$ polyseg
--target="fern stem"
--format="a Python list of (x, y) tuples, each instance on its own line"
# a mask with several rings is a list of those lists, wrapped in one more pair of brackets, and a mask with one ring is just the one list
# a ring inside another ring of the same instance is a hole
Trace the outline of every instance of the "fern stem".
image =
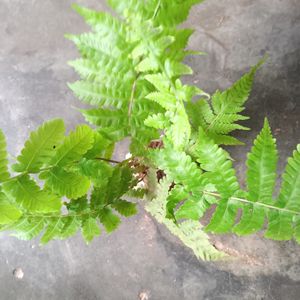
[[(246, 199), (235, 197), (230, 197), (230, 200), (232, 200), (244, 203), (261, 206), (266, 208), (275, 210), (289, 213), (295, 215), (300, 215), (300, 212), (298, 211), (292, 210), (290, 209), (282, 208), (270, 205), (259, 202), (253, 202)], [(220, 198), (222, 198), (220, 194), (212, 192), (207, 191), (203, 191), (204, 194), (215, 197)]]
[(137, 74), (132, 86), (130, 99), (129, 103), (128, 112), (128, 117), (132, 116), (131, 115), (132, 110), (134, 101), (135, 94), (137, 86), (137, 81), (139, 77), (139, 73)]
[(22, 216), (26, 218), (26, 217), (35, 218), (43, 218), (47, 219), (56, 218), (62, 218), (77, 217), (81, 217), (85, 215), (93, 215), (98, 213), (100, 211), (96, 210), (91, 210), (93, 211), (88, 211), (77, 213), (73, 213), (62, 215), (61, 213), (60, 215), (54, 214), (48, 215), (42, 214), (38, 214), (24, 213)]
[(159, 0), (159, 1), (155, 9), (154, 13), (152, 17), (152, 20), (154, 20), (158, 14), (161, 7), (161, 0)]
[(119, 161), (110, 159), (102, 158), (95, 158), (95, 160), (99, 160), (112, 163), (116, 164), (120, 164), (123, 162)]

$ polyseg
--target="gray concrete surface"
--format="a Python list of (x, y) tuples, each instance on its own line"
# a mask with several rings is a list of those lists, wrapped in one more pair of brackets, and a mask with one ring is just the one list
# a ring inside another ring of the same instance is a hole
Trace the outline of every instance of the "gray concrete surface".
[[(109, 236), (103, 235), (90, 246), (84, 244), (81, 237), (77, 236), (65, 242), (53, 242), (42, 248), (35, 242), (21, 242), (6, 234), (0, 233), (0, 300), (46, 300), (50, 299), (61, 300), (130, 300), (139, 299), (140, 292), (145, 292), (154, 300), (218, 300), (251, 299), (296, 300), (300, 298), (300, 247), (293, 242), (275, 242), (263, 240), (260, 234), (245, 238), (238, 238), (232, 235), (211, 238), (218, 241), (237, 258), (232, 262), (206, 263), (200, 262), (175, 238), (171, 236), (163, 226), (159, 226), (141, 209), (139, 215), (124, 222), (119, 231)], [(209, 56), (192, 58), (187, 61), (195, 70), (195, 75), (190, 80), (210, 92), (217, 88), (224, 88), (238, 78), (250, 65), (254, 64), (267, 52), (270, 57), (264, 68), (259, 72), (247, 110), (253, 119), (247, 124), (253, 128), (253, 132), (239, 134), (247, 146), (234, 149), (233, 156), (242, 181), (244, 169), (245, 149), (249, 149), (251, 141), (261, 126), (265, 115), (269, 118), (277, 136), (281, 157), (280, 172), (290, 152), (300, 140), (299, 120), (300, 110), (299, 60), (300, 56), (300, 0), (209, 0), (193, 10), (187, 24), (197, 29), (190, 43), (190, 47), (209, 52)], [(83, 32), (86, 28), (81, 19), (70, 10), (71, 0), (0, 0), (0, 126), (8, 137), (8, 145), (12, 154), (16, 155), (29, 132), (43, 121), (55, 117), (61, 117), (65, 119), (69, 128), (82, 121), (80, 114), (70, 107), (78, 104), (65, 83), (77, 77), (65, 62), (76, 57), (77, 53), (72, 44), (64, 39), (64, 32)], [(81, 4), (100, 9), (105, 8), (103, 0), (79, 0)], [(12, 272), (17, 267), (21, 267), (25, 273), (22, 280), (14, 279)], [(120, 148), (120, 153), (127, 151)]]

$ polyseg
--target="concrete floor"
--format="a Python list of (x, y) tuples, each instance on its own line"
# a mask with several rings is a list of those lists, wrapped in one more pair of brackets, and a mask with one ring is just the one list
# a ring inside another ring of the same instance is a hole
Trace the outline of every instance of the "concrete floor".
[[(212, 300), (257, 299), (296, 300), (300, 298), (300, 247), (293, 242), (273, 242), (262, 239), (260, 234), (241, 239), (231, 235), (212, 238), (221, 242), (227, 250), (237, 257), (236, 262), (202, 263), (162, 226), (157, 225), (141, 208), (139, 215), (124, 222), (117, 232), (109, 236), (104, 235), (87, 247), (79, 235), (67, 241), (51, 243), (41, 249), (36, 241), (22, 242), (0, 233), (0, 300), (46, 300), (50, 299), (61, 300), (130, 300), (139, 299), (140, 292), (146, 292), (154, 300)], [(195, 82), (208, 91), (226, 87), (239, 77), (250, 65), (256, 63), (266, 51), (270, 57), (266, 65), (259, 73), (247, 109), (252, 118), (248, 123), (254, 131), (238, 135), (247, 143), (246, 147), (235, 148), (233, 153), (238, 171), (243, 182), (245, 152), (262, 124), (264, 115), (268, 116), (277, 138), (281, 157), (280, 171), (295, 145), (300, 142), (300, 86), (299, 82), (300, 66), (300, 0), (210, 0), (194, 9), (187, 23), (197, 29), (189, 46), (210, 53), (207, 57), (190, 58), (188, 62), (195, 70), (195, 75), (188, 80)], [(0, 0), (0, 126), (8, 137), (9, 150), (16, 155), (30, 131), (45, 120), (55, 117), (61, 117), (65, 119), (69, 128), (83, 121), (78, 112), (70, 107), (79, 104), (66, 86), (66, 82), (75, 80), (76, 76), (65, 62), (76, 57), (77, 53), (73, 45), (64, 39), (64, 33), (83, 32), (86, 28), (81, 20), (70, 8), (72, 0)], [(80, 4), (99, 9), (105, 8), (103, 0), (79, 0)], [(16, 280), (11, 273), (17, 267), (21, 267), (24, 272), (23, 280)], [(127, 149), (120, 149), (120, 156)]]

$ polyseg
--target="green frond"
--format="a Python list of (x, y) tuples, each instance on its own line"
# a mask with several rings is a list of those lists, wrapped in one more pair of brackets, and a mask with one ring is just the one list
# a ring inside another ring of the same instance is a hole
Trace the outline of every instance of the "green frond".
[(103, 225), (104, 226), (107, 233), (110, 233), (116, 230), (119, 226), (121, 222), (119, 217), (113, 213), (111, 209), (107, 207), (101, 210), (99, 214), (99, 219), (100, 221)]
[(116, 18), (115, 18), (109, 14), (104, 12), (97, 12), (84, 7), (80, 6), (76, 4), (73, 4), (72, 7), (75, 11), (83, 17), (87, 23), (91, 26), (94, 31), (102, 33), (104, 35), (108, 34), (112, 32), (113, 32), (125, 38), (126, 36), (126, 31), (125, 26), (122, 21)]
[(121, 108), (127, 106), (130, 98), (130, 87), (126, 86), (119, 86), (115, 84), (111, 84), (109, 87), (86, 81), (78, 81), (69, 85), (70, 88), (81, 101), (88, 104), (92, 105), (101, 106), (112, 106), (117, 108)]
[(76, 234), (76, 233), (80, 227), (80, 220), (75, 216), (70, 216), (62, 218), (63, 226), (58, 236), (59, 239), (66, 239)]
[(99, 132), (95, 131), (93, 132), (94, 136), (94, 143), (92, 148), (87, 151), (84, 155), (84, 158), (89, 159), (93, 159), (96, 157), (104, 157), (105, 155), (105, 153), (110, 146), (112, 142), (112, 141), (100, 134)]
[(30, 134), (30, 138), (26, 141), (25, 146), (20, 154), (17, 159), (18, 163), (13, 166), (13, 169), (17, 172), (24, 172), (37, 173), (42, 166), (48, 163), (51, 158), (55, 155), (57, 149), (60, 145), (64, 138), (65, 128), (63, 120), (59, 119), (46, 122), (42, 125), (35, 131)]
[(167, 213), (166, 208), (166, 200), (168, 196), (171, 181), (167, 179), (163, 179), (161, 183), (157, 186), (157, 197), (146, 204), (145, 209), (160, 223), (166, 226), (169, 231), (174, 235), (180, 239), (185, 246), (190, 248), (199, 259), (206, 260), (215, 260), (220, 259), (225, 257), (225, 254), (219, 251), (210, 243), (208, 235), (203, 231), (201, 224), (197, 221), (187, 220), (176, 225), (172, 220), (170, 220), (165, 217)]
[(45, 190), (41, 190), (34, 180), (28, 175), (23, 175), (3, 184), (3, 189), (4, 191), (12, 201), (14, 201), (21, 207), (29, 212), (37, 212), (41, 213), (56, 212), (60, 211), (61, 205), (60, 197), (59, 199), (56, 195), (51, 194)]
[(88, 217), (83, 221), (82, 228), (82, 234), (87, 244), (89, 244), (93, 239), (101, 234), (101, 232), (96, 219), (92, 217)]
[(111, 127), (116, 129), (125, 127), (128, 123), (128, 116), (126, 111), (119, 109), (120, 110), (102, 109), (93, 109), (89, 110), (81, 110), (81, 111), (87, 122), (100, 127)]
[(7, 168), (8, 162), (7, 157), (6, 144), (5, 137), (1, 129), (0, 131), (0, 182), (3, 181), (7, 180), (10, 176), (8, 172), (8, 166)]
[(91, 182), (88, 178), (79, 174), (67, 171), (59, 167), (55, 167), (50, 170), (43, 172), (40, 174), (39, 178), (45, 181), (45, 188), (51, 191), (51, 193), (56, 194), (61, 197), (65, 196), (70, 199), (76, 199), (81, 197), (85, 195), (88, 191), (90, 187)]
[(165, 145), (165, 149), (154, 150), (150, 153), (149, 157), (151, 160), (157, 167), (165, 172), (170, 180), (172, 180), (177, 184), (183, 184), (188, 191), (192, 191), (196, 192), (200, 190), (203, 183), (202, 174), (201, 170), (197, 166), (197, 164), (192, 161), (191, 157), (184, 152), (176, 150), (170, 147), (170, 145)]
[(133, 82), (135, 77), (135, 73), (131, 65), (133, 63), (125, 59), (121, 62), (108, 56), (102, 55), (96, 60), (93, 58), (89, 59), (87, 58), (83, 58), (72, 61), (69, 62), (69, 65), (73, 67), (76, 72), (80, 75), (83, 80), (87, 80), (89, 82), (94, 82), (100, 84), (104, 82), (110, 82), (120, 86), (124, 84), (124, 82)]
[(64, 228), (64, 224), (62, 216), (57, 218), (53, 218), (49, 220), (48, 220), (46, 229), (40, 241), (41, 244), (44, 245), (48, 243), (49, 241), (54, 239), (60, 236), (61, 233)]
[(11, 235), (21, 240), (30, 240), (38, 236), (42, 231), (44, 229), (45, 221), (43, 217), (36, 218), (26, 217), (22, 217), (18, 222), (13, 224), (9, 229), (14, 231)]
[(91, 50), (96, 52), (105, 54), (115, 58), (116, 59), (122, 57), (124, 50), (120, 50), (124, 47), (124, 43), (122, 43), (122, 39), (118, 39), (116, 35), (112, 35), (108, 36), (101, 33), (95, 32), (97, 33), (85, 33), (78, 35), (65, 35), (69, 40), (73, 41), (79, 50), (82, 55), (88, 57), (88, 55)]
[(96, 160), (90, 159), (92, 160), (83, 159), (77, 166), (76, 168), (80, 174), (89, 178), (92, 182), (94, 186), (99, 187), (105, 186), (108, 182), (109, 178), (112, 176), (113, 172), (113, 167), (109, 164), (106, 162), (100, 160)]
[(137, 210), (136, 205), (135, 203), (130, 202), (120, 199), (116, 201), (114, 201), (114, 202), (111, 206), (121, 215), (125, 217), (129, 217), (134, 215), (137, 214)]
[[(233, 195), (239, 190), (239, 185), (231, 161), (227, 152), (216, 145), (212, 139), (211, 140), (200, 126), (198, 139), (194, 146), (190, 150), (202, 169), (207, 172), (204, 175), (209, 182), (214, 185), (220, 196), (226, 200)], [(230, 230), (235, 221), (235, 206), (232, 213), (230, 215), (226, 202), (223, 206), (221, 201), (220, 201), (210, 223), (207, 227), (207, 230), (220, 233)]]
[[(271, 211), (268, 216), (269, 220), (268, 227), (267, 231), (265, 235), (266, 237), (278, 240), (287, 240), (291, 239), (294, 234), (298, 242), (299, 240), (299, 226), (300, 204), (300, 145), (298, 145), (291, 158), (289, 158), (285, 171), (282, 177), (282, 184), (280, 192), (277, 200), (275, 203), (276, 207), (293, 211), (298, 213), (298, 215), (279, 210), (277, 211)], [(295, 229), (293, 229), (295, 220)]]
[(15, 222), (22, 216), (22, 212), (17, 208), (11, 204), (3, 193), (0, 193), (0, 225), (4, 225), (9, 224)]
[(176, 62), (178, 61), (173, 61), (169, 59), (166, 59), (165, 64), (165, 70), (169, 78), (178, 78), (181, 76), (185, 75), (189, 75), (193, 74), (193, 70), (188, 66), (182, 63)]
[(49, 165), (54, 166), (65, 166), (70, 163), (75, 162), (81, 159), (84, 154), (93, 147), (94, 139), (94, 134), (92, 129), (86, 125), (80, 125), (65, 138), (62, 144), (58, 147), (56, 152), (54, 156), (50, 159)]
[(112, 175), (110, 179), (109, 183), (107, 187), (107, 199), (108, 203), (112, 203), (113, 204), (115, 200), (119, 200), (132, 186), (134, 182), (132, 171), (132, 169), (127, 166), (118, 166), (116, 167), (115, 167)]
[(244, 105), (250, 94), (254, 79), (255, 73), (265, 60), (262, 60), (231, 87), (223, 92), (218, 91), (212, 96), (211, 103), (203, 99), (201, 99), (194, 103), (187, 103), (186, 107), (192, 126), (196, 130), (200, 125), (217, 144), (232, 145), (237, 145), (242, 143), (229, 135), (232, 131), (239, 130), (248, 130), (250, 129), (235, 122), (249, 119), (239, 113), (244, 110)]
[(216, 188), (222, 197), (228, 197), (232, 196), (235, 192), (239, 190), (239, 185), (232, 164), (231, 160), (228, 159), (229, 157), (228, 153), (224, 150), (216, 145), (212, 139), (211, 140), (200, 126), (199, 128), (198, 139), (196, 143), (192, 148), (191, 151), (200, 165), (201, 169), (207, 172), (205, 175), (209, 180)]
[[(253, 202), (259, 201), (268, 204), (272, 204), (273, 200), (272, 199), (276, 178), (276, 172), (278, 157), (275, 141), (272, 135), (267, 119), (266, 119), (262, 130), (255, 141), (251, 151), (248, 155), (247, 163), (247, 181), (248, 195), (247, 199)], [(238, 234), (243, 234), (243, 235), (258, 231), (263, 227), (265, 219), (265, 211), (260, 207), (255, 207), (255, 205), (248, 205), (243, 208), (243, 213), (239, 224), (234, 228), (234, 232)]]

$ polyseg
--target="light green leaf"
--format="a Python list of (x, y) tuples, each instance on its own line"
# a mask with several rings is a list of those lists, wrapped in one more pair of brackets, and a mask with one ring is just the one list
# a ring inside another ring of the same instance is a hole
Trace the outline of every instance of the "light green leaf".
[(60, 199), (55, 195), (51, 194), (45, 190), (41, 190), (34, 180), (33, 180), (27, 175), (23, 175), (3, 184), (3, 188), (5, 193), (11, 198), (19, 205), (23, 208), (30, 212), (48, 213), (49, 212), (58, 212), (61, 207), (61, 203)]
[(50, 165), (59, 166), (66, 166), (67, 164), (75, 162), (81, 159), (84, 154), (93, 147), (94, 139), (94, 135), (92, 129), (86, 125), (79, 125), (75, 131), (71, 132), (69, 136), (65, 138), (63, 143), (57, 150), (57, 151), (50, 161)]
[(95, 237), (100, 235), (101, 233), (100, 229), (95, 218), (91, 217), (89, 217), (83, 221), (82, 228), (82, 234), (87, 244), (89, 244)]
[(25, 146), (17, 159), (20, 162), (13, 166), (13, 169), (18, 172), (24, 172), (37, 173), (42, 166), (48, 163), (51, 158), (55, 155), (56, 150), (64, 138), (65, 128), (63, 120), (57, 119), (47, 122), (46, 122), (35, 131), (30, 134), (30, 138), (26, 141)]
[(117, 229), (121, 222), (119, 218), (119, 217), (112, 213), (111, 209), (110, 209), (107, 207), (100, 211), (99, 216), (100, 221), (104, 226), (108, 234), (109, 233), (110, 233)]
[(48, 243), (51, 240), (60, 236), (64, 226), (63, 218), (61, 217), (57, 217), (49, 220), (48, 223), (46, 230), (40, 241), (41, 244), (44, 245)]
[(2, 193), (0, 193), (0, 225), (3, 225), (12, 223), (16, 221), (22, 216), (22, 212), (16, 207), (11, 204), (6, 198), (6, 196)]
[(117, 212), (123, 216), (128, 217), (132, 216), (136, 214), (137, 214), (137, 210), (136, 205), (135, 203), (129, 202), (121, 199), (116, 201), (112, 204), (112, 208), (114, 208)]
[(55, 167), (50, 170), (44, 172), (40, 174), (40, 179), (45, 180), (45, 188), (50, 190), (51, 192), (60, 196), (65, 196), (72, 200), (72, 198), (76, 199), (83, 196), (88, 192), (90, 185), (90, 180), (86, 177), (76, 173), (70, 172), (58, 167)]
[(40, 234), (44, 227), (45, 222), (43, 217), (34, 217), (36, 218), (23, 217), (16, 223), (9, 228), (15, 232), (11, 234), (11, 235), (21, 240), (30, 240), (36, 237)]
[[(272, 204), (272, 197), (275, 185), (276, 177), (276, 170), (278, 158), (275, 141), (272, 135), (267, 119), (265, 119), (264, 127), (254, 142), (251, 152), (248, 154), (247, 165), (247, 185), (249, 193), (247, 199), (253, 202), (259, 201), (268, 204)], [(234, 228), (234, 232), (238, 234), (249, 234), (258, 231), (263, 227), (265, 219), (265, 212), (263, 208), (252, 205), (248, 205), (243, 208), (243, 213), (239, 224)]]

